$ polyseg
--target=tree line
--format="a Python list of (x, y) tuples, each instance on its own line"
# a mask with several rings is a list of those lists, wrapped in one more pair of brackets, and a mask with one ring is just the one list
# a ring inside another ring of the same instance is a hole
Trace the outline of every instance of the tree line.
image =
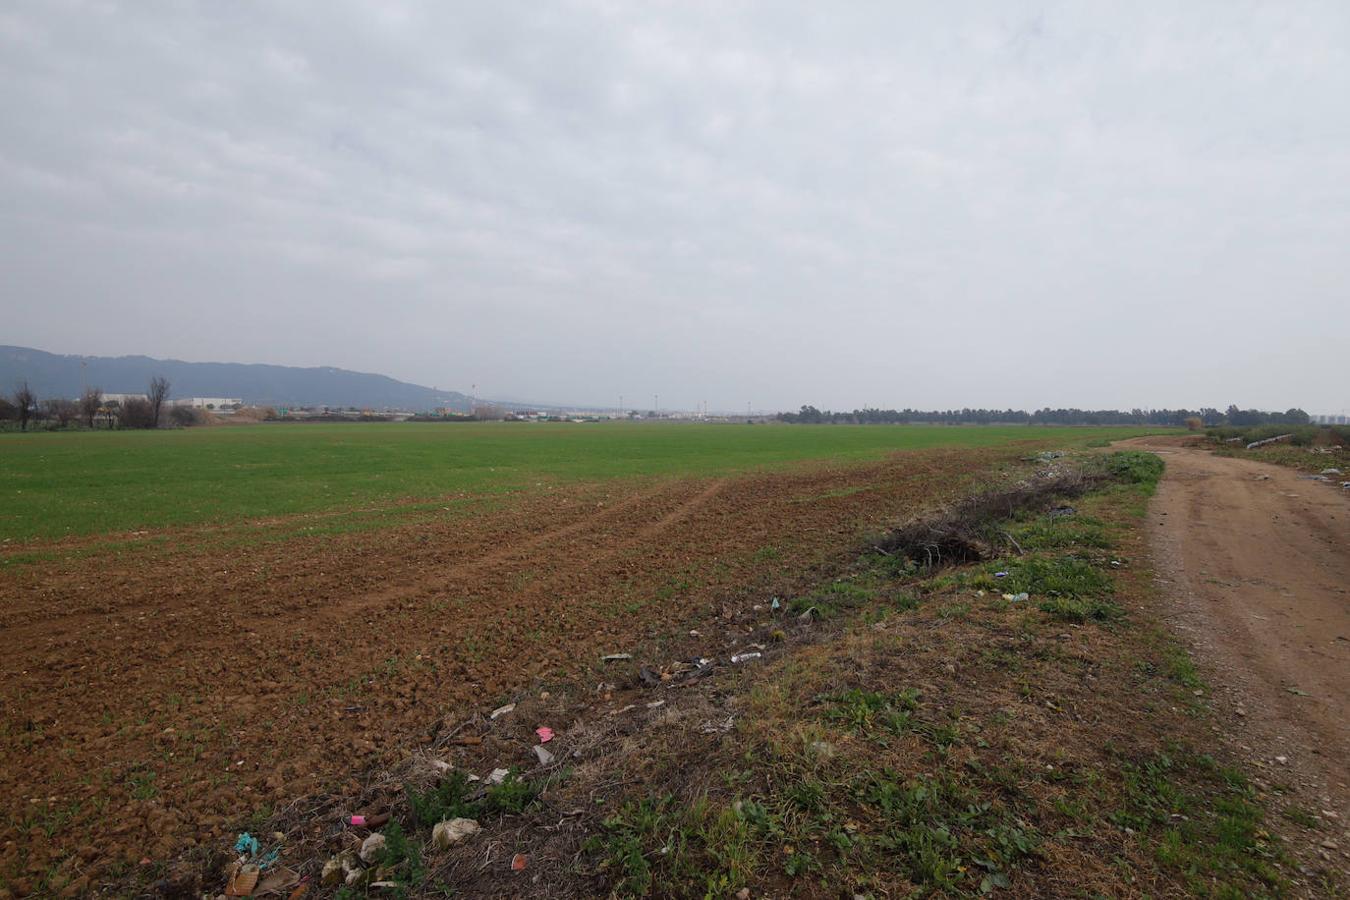
[(101, 427), (147, 429), (157, 428), (166, 422), (175, 425), (188, 425), (197, 423), (197, 411), (184, 407), (170, 407), (166, 416), (165, 407), (169, 396), (170, 382), (161, 375), (150, 379), (145, 395), (108, 400), (99, 387), (86, 387), (78, 399), (60, 397), (39, 399), (27, 380), (21, 380), (7, 396), (0, 396), (0, 421), (18, 422), (21, 431), (27, 431), (31, 424), (39, 423), (49, 428), (65, 428), (81, 426), (92, 429)]
[(1268, 424), (1307, 425), (1310, 421), (1309, 415), (1301, 409), (1292, 408), (1282, 412), (1270, 412), (1252, 409), (1243, 410), (1231, 404), (1225, 412), (1214, 408), (1140, 410), (1086, 410), (1075, 408), (1043, 408), (1035, 411), (961, 408), (948, 410), (884, 409), (856, 409), (850, 412), (835, 412), (804, 404), (797, 413), (779, 413), (778, 421), (796, 424), (907, 424), (911, 423), (956, 424), (1150, 425), (1159, 426), (1212, 427), (1224, 425), (1244, 426)]

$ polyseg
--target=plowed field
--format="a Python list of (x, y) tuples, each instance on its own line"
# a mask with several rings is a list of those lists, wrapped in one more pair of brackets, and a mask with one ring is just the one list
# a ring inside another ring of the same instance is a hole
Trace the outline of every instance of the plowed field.
[(16, 894), (72, 878), (75, 890), (196, 846), (217, 847), (295, 797), (326, 789), (416, 746), (441, 722), (493, 704), (523, 686), (584, 678), (602, 655), (698, 628), (717, 629), (723, 604), (781, 591), (829, 566), (866, 532), (955, 496), (980, 475), (1036, 445), (1024, 442), (989, 450), (914, 450), (878, 462), (802, 465), (772, 474), (637, 479), (539, 488), (504, 497), (454, 499), (376, 528), (323, 531), (323, 517), (281, 517), (235, 529), (192, 527), (139, 533), (133, 542), (90, 547), (70, 540), (48, 546), (47, 557), (6, 567), (0, 577), (0, 696), (1, 808), (0, 875)]

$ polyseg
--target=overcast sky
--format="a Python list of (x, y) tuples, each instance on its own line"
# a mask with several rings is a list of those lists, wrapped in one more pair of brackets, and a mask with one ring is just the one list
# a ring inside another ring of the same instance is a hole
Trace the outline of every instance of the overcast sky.
[(0, 17), (0, 341), (67, 353), (341, 366), (489, 396), (646, 407), (659, 391), (662, 407), (931, 406), (1256, 406), (1338, 413), (1350, 405), (1350, 3), (1028, 3), (666, 3), (114, 2), (6, 0)]

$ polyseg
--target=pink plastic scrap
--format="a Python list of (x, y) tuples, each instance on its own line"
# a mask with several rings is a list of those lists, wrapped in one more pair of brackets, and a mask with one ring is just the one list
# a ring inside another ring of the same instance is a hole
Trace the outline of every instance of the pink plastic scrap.
[(553, 730), (547, 726), (542, 726), (535, 730), (541, 743), (546, 743), (552, 740), (554, 736)]

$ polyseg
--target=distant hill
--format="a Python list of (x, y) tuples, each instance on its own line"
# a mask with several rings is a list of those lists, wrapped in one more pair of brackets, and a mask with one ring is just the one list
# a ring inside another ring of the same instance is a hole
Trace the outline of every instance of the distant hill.
[(453, 391), (440, 391), (380, 375), (327, 367), (305, 368), (274, 365), (227, 363), (201, 363), (158, 359), (142, 356), (107, 357), (60, 355), (25, 347), (0, 346), (0, 392), (8, 393), (17, 381), (26, 378), (38, 397), (77, 397), (87, 384), (115, 394), (143, 392), (152, 376), (161, 375), (170, 380), (172, 397), (238, 397), (252, 405), (398, 408), (418, 411), (444, 407), (467, 412), (471, 403), (469, 396)]

